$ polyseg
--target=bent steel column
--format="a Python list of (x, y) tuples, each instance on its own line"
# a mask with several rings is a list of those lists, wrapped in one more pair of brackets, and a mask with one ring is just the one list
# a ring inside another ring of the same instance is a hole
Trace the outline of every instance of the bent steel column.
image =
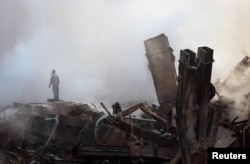
[(197, 78), (196, 73), (197, 75), (197, 69), (195, 61), (196, 54), (192, 51), (188, 49), (184, 50), (181, 50), (180, 55), (179, 67), (178, 86), (176, 106), (176, 122), (178, 134), (179, 146), (179, 150), (183, 164), (190, 164), (192, 163), (191, 156), (191, 150), (193, 145), (196, 141), (195, 128), (194, 130), (195, 119), (193, 114), (194, 110), (196, 95), (196, 82)]
[(170, 111), (172, 110), (172, 105), (174, 101), (175, 103), (176, 98), (177, 86), (177, 77), (175, 68), (174, 63), (175, 57), (173, 54), (173, 50), (170, 46), (168, 40), (168, 38), (163, 34), (160, 35), (152, 38), (151, 38), (145, 41), (144, 42), (146, 53), (147, 58), (149, 63), (149, 68), (151, 72), (157, 96), (160, 106), (160, 108), (159, 112), (164, 118), (167, 117), (168, 123), (168, 128), (172, 123), (172, 115)]
[(168, 38), (163, 34), (160, 35), (149, 39), (145, 41), (144, 42), (145, 47), (146, 51), (146, 55), (148, 59), (149, 63), (149, 68), (151, 72), (153, 79), (158, 99), (159, 103), (162, 104), (166, 103), (176, 98), (177, 84), (176, 77), (176, 72), (174, 64), (174, 58), (175, 58), (172, 52), (173, 50), (169, 45)]
[(198, 103), (200, 107), (199, 127), (199, 139), (201, 143), (202, 144), (207, 137), (208, 135), (208, 111), (209, 95), (210, 89), (211, 77), (213, 58), (213, 51), (211, 48), (205, 47), (200, 47), (199, 46), (197, 55), (198, 73), (198, 94), (197, 99), (198, 97)]

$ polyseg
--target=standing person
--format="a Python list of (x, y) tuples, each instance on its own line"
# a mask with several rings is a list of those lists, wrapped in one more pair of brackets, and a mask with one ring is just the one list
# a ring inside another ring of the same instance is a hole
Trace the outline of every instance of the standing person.
[(54, 96), (54, 100), (58, 100), (59, 98), (59, 84), (60, 82), (59, 77), (56, 73), (56, 71), (54, 68), (51, 73), (50, 83), (49, 84), (49, 88), (50, 88), (52, 84), (52, 89)]

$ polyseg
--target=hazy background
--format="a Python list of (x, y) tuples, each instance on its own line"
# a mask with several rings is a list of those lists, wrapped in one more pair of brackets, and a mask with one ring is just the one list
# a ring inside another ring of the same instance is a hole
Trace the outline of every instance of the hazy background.
[(232, 68), (249, 52), (250, 30), (250, 1), (246, 0), (231, 1), (227, 0), (171, 0), (91, 0), (25, 0), (21, 1), (11, 0), (0, 0), (0, 107), (16, 102), (46, 102), (47, 98), (53, 98), (52, 91), (48, 87), (51, 69), (55, 68), (61, 80), (60, 91), (60, 98), (67, 101), (100, 103), (101, 101), (108, 105), (115, 103), (116, 101), (123, 102), (140, 100), (157, 101), (156, 95), (151, 75), (147, 67), (148, 62), (145, 56), (143, 41), (163, 33), (168, 36), (170, 44), (176, 57), (176, 67), (178, 63), (180, 49), (188, 48), (196, 52), (199, 46), (208, 46), (214, 50), (214, 61), (212, 76), (213, 81), (219, 78), (223, 78), (228, 75)]

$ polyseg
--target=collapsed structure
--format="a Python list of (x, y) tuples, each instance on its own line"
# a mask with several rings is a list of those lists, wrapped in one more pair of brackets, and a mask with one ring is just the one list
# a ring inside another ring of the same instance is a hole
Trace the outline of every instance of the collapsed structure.
[[(1, 110), (2, 116), (0, 128), (1, 141), (0, 146), (0, 161), (7, 163), (89, 163), (142, 163), (146, 162), (195, 164), (206, 162), (206, 152), (209, 147), (250, 147), (250, 115), (242, 118), (238, 116), (230, 117), (229, 111), (240, 110), (249, 111), (249, 90), (246, 89), (240, 100), (231, 99), (224, 91), (230, 89), (231, 93), (237, 93), (242, 86), (246, 86), (250, 76), (247, 71), (250, 65), (250, 60), (247, 56), (240, 61), (232, 72), (224, 81), (211, 84), (213, 57), (213, 50), (208, 47), (199, 47), (197, 53), (187, 49), (181, 50), (177, 75), (174, 64), (175, 57), (166, 36), (162, 33), (161, 35), (148, 39), (144, 43), (149, 66), (153, 79), (159, 103), (159, 108), (155, 105), (150, 106), (143, 103), (136, 104), (123, 110), (118, 102), (112, 105), (113, 113), (104, 104), (100, 103), (106, 113), (97, 110), (94, 105), (82, 104), (62, 101), (50, 102), (45, 104), (35, 103), (26, 104), (16, 103)], [(141, 110), (144, 114), (141, 118), (130, 116), (137, 110)], [(232, 83), (235, 78), (242, 80)], [(241, 104), (241, 109), (237, 108), (236, 104)]]

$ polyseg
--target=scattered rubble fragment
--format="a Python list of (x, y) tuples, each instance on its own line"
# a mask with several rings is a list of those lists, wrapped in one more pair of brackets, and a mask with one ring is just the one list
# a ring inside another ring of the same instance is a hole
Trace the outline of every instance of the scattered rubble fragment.
[[(177, 75), (174, 64), (175, 57), (166, 36), (163, 34), (149, 39), (144, 42), (149, 66), (156, 90), (159, 106), (153, 104), (149, 105), (143, 102), (132, 104), (125, 110), (118, 101), (108, 108), (103, 102), (100, 103), (104, 111), (100, 111), (93, 105), (49, 99), (47, 103), (34, 103), (24, 104), (15, 102), (0, 111), (0, 162), (5, 163), (22, 164), (63, 163), (67, 164), (74, 163), (169, 163), (197, 164), (206, 162), (206, 152), (209, 147), (250, 147), (250, 89), (248, 83), (250, 76), (248, 69), (250, 65), (250, 59), (247, 55), (235, 67), (226, 79), (212, 84), (211, 80), (213, 59), (213, 49), (206, 47), (199, 47), (197, 53), (187, 49), (181, 50)], [(140, 110), (144, 114), (140, 117), (135, 117), (130, 114)]]

